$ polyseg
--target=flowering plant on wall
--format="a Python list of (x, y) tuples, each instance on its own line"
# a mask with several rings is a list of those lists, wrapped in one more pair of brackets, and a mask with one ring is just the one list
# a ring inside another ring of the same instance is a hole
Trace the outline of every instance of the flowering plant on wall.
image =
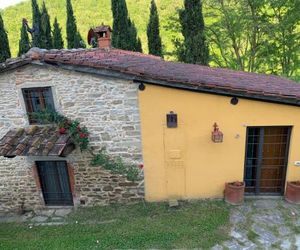
[(60, 134), (69, 134), (75, 144), (78, 145), (81, 150), (81, 151), (88, 150), (89, 148), (89, 133), (87, 128), (85, 127), (81, 127), (79, 121), (75, 120), (68, 119), (68, 118), (62, 115), (57, 112), (48, 110), (44, 110), (44, 111), (29, 113), (31, 114), (29, 115), (41, 124), (55, 124), (58, 126), (58, 130)]
[(92, 166), (100, 166), (114, 173), (119, 174), (125, 175), (128, 180), (133, 181), (138, 181), (140, 174), (140, 170), (137, 166), (130, 164), (124, 162), (121, 157), (113, 157), (109, 156), (105, 148), (103, 148), (95, 154), (89, 144), (89, 133), (88, 129), (84, 126), (80, 126), (80, 122), (77, 120), (72, 120), (57, 112), (48, 110), (42, 111), (28, 114), (40, 124), (56, 124), (58, 128), (58, 132), (61, 134), (69, 134), (75, 144), (80, 147), (81, 151), (87, 151), (93, 156), (91, 163)]

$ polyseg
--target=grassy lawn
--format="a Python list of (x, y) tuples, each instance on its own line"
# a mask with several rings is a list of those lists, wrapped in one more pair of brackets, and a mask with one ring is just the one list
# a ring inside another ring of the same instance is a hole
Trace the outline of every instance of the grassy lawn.
[(175, 248), (209, 248), (214, 245), (227, 239), (227, 233), (229, 217), (229, 208), (221, 201), (201, 201), (181, 204), (180, 208), (175, 209), (171, 209), (164, 203), (141, 203), (133, 205), (113, 205), (105, 207), (84, 208), (79, 209), (68, 217), (70, 224), (61, 226), (34, 226), (31, 228), (26, 224), (0, 224), (0, 249), (112, 249), (137, 248), (141, 249), (150, 248), (162, 248), (166, 249)]

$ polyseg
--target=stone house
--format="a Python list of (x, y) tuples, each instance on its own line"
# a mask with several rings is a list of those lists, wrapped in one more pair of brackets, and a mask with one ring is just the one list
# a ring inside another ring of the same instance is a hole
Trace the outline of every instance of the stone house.
[[(0, 148), (0, 210), (34, 209), (57, 205), (78, 206), (100, 205), (115, 202), (133, 202), (144, 198), (143, 181), (134, 184), (121, 175), (114, 174), (100, 167), (92, 167), (90, 163), (91, 157), (74, 146), (68, 135), (58, 133), (57, 128), (39, 125), (27, 114), (33, 111), (51, 108), (71, 119), (76, 119), (90, 130), (91, 147), (99, 151), (104, 145), (111, 156), (119, 156), (136, 166), (144, 164), (145, 197), (149, 202), (173, 198), (180, 199), (222, 197), (225, 181), (245, 180), (249, 194), (261, 195), (266, 194), (284, 195), (286, 181), (300, 179), (300, 173), (296, 166), (300, 156), (296, 149), (300, 147), (297, 139), (300, 135), (300, 124), (297, 118), (300, 113), (300, 87), (297, 83), (280, 77), (164, 61), (159, 57), (110, 48), (109, 43), (110, 34), (102, 35), (111, 29), (97, 29), (99, 37), (98, 42), (100, 49), (44, 50), (33, 48), (25, 56), (7, 61), (0, 65)], [(225, 137), (217, 140), (211, 134), (215, 122), (219, 127), (219, 136)]]

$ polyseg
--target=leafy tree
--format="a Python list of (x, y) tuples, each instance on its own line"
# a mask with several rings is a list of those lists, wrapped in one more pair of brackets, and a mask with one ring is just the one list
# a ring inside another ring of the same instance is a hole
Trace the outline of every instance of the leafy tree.
[(41, 24), (41, 14), (36, 0), (33, 0), (31, 1), (32, 5), (32, 18), (33, 22), (32, 29), (31, 35), (32, 33), (32, 46), (35, 47), (41, 47), (42, 43), (42, 39)]
[(178, 59), (183, 62), (197, 64), (208, 65), (209, 59), (209, 51), (208, 46), (206, 40), (204, 29), (205, 29), (204, 23), (204, 19), (202, 13), (202, 4), (201, 0), (184, 0), (184, 8), (179, 10), (179, 19), (181, 26), (181, 30), (183, 37), (183, 42), (177, 40), (175, 44), (176, 46)]
[(111, 1), (113, 20), (112, 46), (116, 48), (127, 50), (136, 51), (142, 51), (141, 44), (138, 37), (137, 36), (137, 32), (136, 28), (134, 24), (128, 16), (128, 12), (126, 2), (125, 0), (111, 0)]
[(149, 53), (150, 54), (162, 57), (163, 56), (162, 51), (162, 44), (160, 35), (159, 24), (159, 18), (158, 14), (157, 7), (154, 0), (152, 0), (151, 3), (150, 12), (150, 16), (147, 28), (148, 45)]
[(1, 12), (0, 14), (0, 62), (3, 62), (7, 59), (11, 57), (11, 56), (8, 39), (7, 33), (4, 27), (3, 18), (2, 20)]
[(289, 0), (274, 0), (272, 1), (268, 1), (265, 7), (269, 10), (265, 15), (267, 17), (268, 31), (267, 46), (264, 47), (264, 58), (268, 58), (266, 62), (269, 66), (269, 71), (272, 73), (288, 76), (292, 76), (299, 69), (300, 61), (300, 33), (299, 29), (300, 19), (300, 6), (299, 1)]
[(266, 32), (267, 28), (265, 24), (265, 16), (263, 15), (264, 1), (258, 0), (243, 0), (239, 1), (235, 0), (211, 0), (209, 8), (212, 11), (207, 15), (214, 20), (208, 27), (208, 37), (212, 50), (211, 57), (213, 62), (219, 66), (223, 67), (227, 67), (239, 70), (254, 72), (264, 68), (264, 64), (262, 58), (262, 48), (266, 41)]
[(67, 35), (67, 39), (68, 47), (69, 49), (74, 48), (84, 48), (86, 47), (84, 42), (82, 38), (77, 29), (76, 19), (74, 15), (71, 0), (66, 0), (67, 12), (67, 21), (66, 25)]
[(50, 18), (44, 1), (43, 3), (41, 15), (41, 48), (50, 49), (52, 49), (53, 48), (51, 31)]
[(61, 29), (58, 22), (56, 16), (54, 21), (53, 28), (53, 48), (58, 49), (62, 49), (64, 47), (64, 43), (62, 38)]
[(21, 36), (19, 42), (19, 49), (18, 56), (22, 56), (21, 55), (26, 53), (30, 48), (30, 44), (29, 37), (28, 35), (26, 26), (23, 24), (22, 23), (21, 32)]
[(209, 42), (212, 48), (212, 61), (219, 66), (232, 68), (245, 71), (270, 73), (291, 76), (298, 73), (300, 62), (300, 35), (299, 31), (300, 17), (300, 5), (292, 0), (274, 0), (270, 1), (254, 0), (210, 0), (207, 9), (212, 10), (208, 15), (213, 21), (208, 28)]

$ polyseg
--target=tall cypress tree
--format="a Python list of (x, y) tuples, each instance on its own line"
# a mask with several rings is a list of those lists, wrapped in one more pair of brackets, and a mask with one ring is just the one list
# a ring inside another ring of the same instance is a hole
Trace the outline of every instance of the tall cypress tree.
[(42, 44), (41, 39), (42, 41), (41, 24), (41, 14), (36, 0), (32, 0), (32, 17), (33, 23), (32, 27), (33, 31), (32, 36), (32, 43), (33, 47), (41, 47)]
[(26, 53), (30, 48), (30, 44), (29, 37), (28, 35), (26, 26), (23, 24), (22, 23), (21, 32), (21, 36), (19, 42), (19, 49), (18, 56), (22, 56), (21, 55)]
[(177, 52), (179, 60), (187, 63), (199, 64), (204, 65), (208, 65), (209, 59), (209, 50), (206, 41), (204, 29), (205, 29), (204, 21), (202, 11), (202, 0), (184, 0), (184, 9), (179, 10), (179, 16), (180, 22), (182, 29), (182, 34), (184, 38), (183, 44), (177, 45)]
[(135, 51), (139, 52), (142, 52), (142, 46), (140, 38), (137, 35), (137, 30), (135, 24), (129, 18), (128, 21), (128, 32), (129, 36), (128, 40), (129, 44), (128, 43), (129, 47), (128, 51), (129, 50)]
[(4, 62), (7, 59), (11, 57), (11, 55), (9, 45), (8, 39), (6, 31), (4, 27), (3, 18), (2, 20), (1, 12), (0, 15), (0, 62)]
[(125, 0), (111, 0), (111, 4), (113, 19), (112, 46), (116, 48), (127, 50), (136, 51), (141, 51), (141, 42), (140, 44), (139, 39), (137, 36), (137, 31), (135, 25), (131, 21), (131, 20), (128, 16), (128, 11), (127, 7), (126, 2)]
[(64, 47), (64, 43), (62, 38), (61, 29), (58, 22), (56, 16), (54, 21), (53, 28), (53, 48), (58, 49), (62, 49)]
[(159, 18), (156, 4), (154, 0), (151, 1), (150, 13), (149, 24), (148, 22), (147, 30), (148, 44), (149, 54), (150, 54), (162, 57), (162, 44), (160, 35), (159, 24)]
[(67, 39), (68, 47), (69, 49), (74, 48), (84, 48), (86, 47), (84, 42), (82, 38), (77, 29), (76, 20), (76, 18), (75, 18), (72, 5), (71, 0), (66, 0), (67, 16), (66, 31), (67, 29)]
[(74, 37), (74, 48), (86, 48), (86, 45), (82, 37), (78, 31), (77, 32)]
[(53, 48), (51, 31), (50, 18), (44, 1), (43, 3), (41, 15), (41, 48), (50, 49), (52, 49)]

